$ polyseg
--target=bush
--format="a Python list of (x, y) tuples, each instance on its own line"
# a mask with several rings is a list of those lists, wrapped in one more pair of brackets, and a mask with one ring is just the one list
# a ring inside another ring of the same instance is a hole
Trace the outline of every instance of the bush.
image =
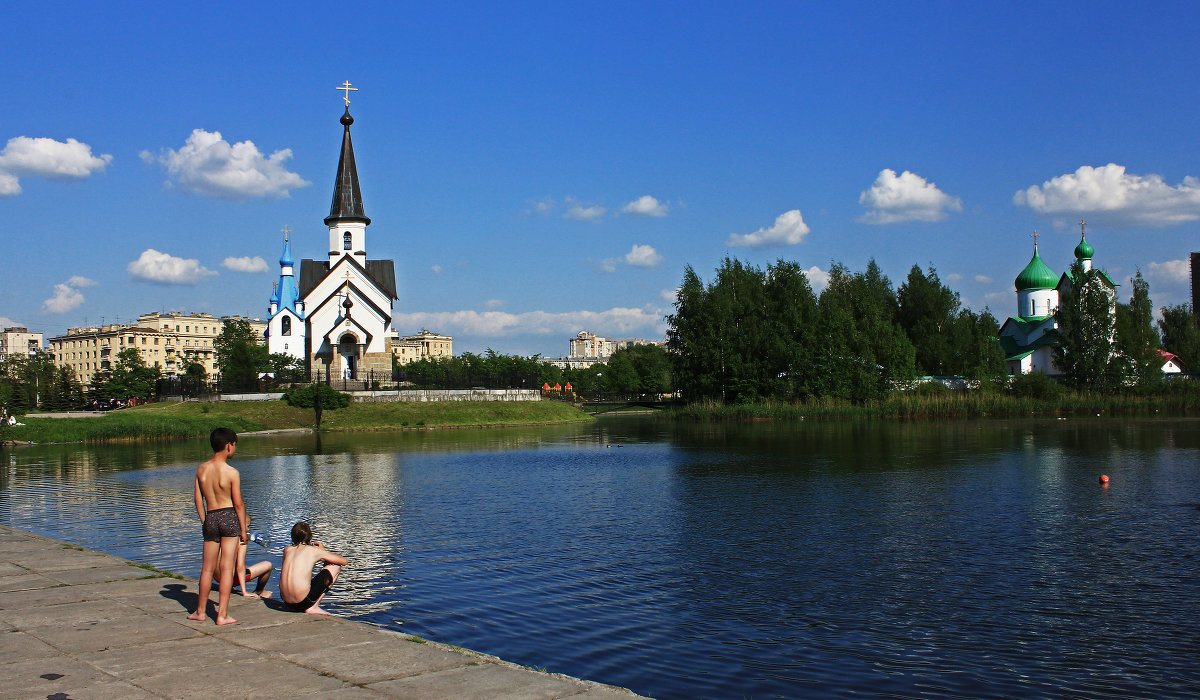
[(1012, 395), (1019, 398), (1046, 399), (1052, 399), (1060, 397), (1063, 393), (1063, 387), (1052, 378), (1042, 372), (1031, 372), (1027, 374), (1015, 376), (1011, 382), (1009, 390)]
[(319, 392), (322, 408), (331, 410), (348, 407), (351, 397), (347, 394), (339, 392), (324, 384), (311, 384), (303, 387), (291, 389), (284, 394), (282, 398), (292, 407), (313, 408), (315, 404), (315, 399)]

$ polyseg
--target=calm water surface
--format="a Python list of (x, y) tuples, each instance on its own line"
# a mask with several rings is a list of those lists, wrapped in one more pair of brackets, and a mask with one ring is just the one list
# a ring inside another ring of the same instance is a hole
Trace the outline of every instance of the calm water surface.
[[(254, 551), (276, 563), (292, 522), (308, 519), (319, 538), (352, 563), (326, 600), (335, 613), (500, 656), (510, 661), (627, 687), (660, 698), (841, 697), (1194, 697), (1200, 689), (1200, 421), (1112, 419), (925, 423), (811, 423), (685, 426), (624, 418), (584, 426), (330, 436), (245, 437), (235, 458), (255, 530), (268, 534), (271, 547)], [(24, 448), (0, 452), (0, 522), (195, 576), (199, 573), (199, 530), (191, 500), (193, 467), (211, 452), (201, 441), (187, 445)]]

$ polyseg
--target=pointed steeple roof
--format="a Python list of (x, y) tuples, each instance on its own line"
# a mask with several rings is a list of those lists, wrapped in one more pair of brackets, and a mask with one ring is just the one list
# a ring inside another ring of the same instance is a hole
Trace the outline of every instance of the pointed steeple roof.
[(344, 127), (342, 146), (337, 171), (330, 213), (324, 222), (328, 227), (339, 221), (355, 221), (370, 225), (370, 219), (365, 215), (355, 162), (350, 132), (350, 127), (354, 121), (347, 104), (345, 113), (340, 120)]

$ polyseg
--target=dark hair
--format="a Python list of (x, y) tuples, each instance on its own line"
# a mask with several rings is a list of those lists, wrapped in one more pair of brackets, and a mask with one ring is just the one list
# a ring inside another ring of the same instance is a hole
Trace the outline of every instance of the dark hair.
[(291, 532), (291, 536), (293, 544), (310, 544), (312, 537), (311, 527), (305, 522), (301, 521), (296, 523), (293, 527)]
[(212, 431), (210, 435), (210, 443), (214, 453), (223, 451), (228, 444), (236, 444), (237, 440), (237, 435), (233, 430), (225, 427), (221, 427)]

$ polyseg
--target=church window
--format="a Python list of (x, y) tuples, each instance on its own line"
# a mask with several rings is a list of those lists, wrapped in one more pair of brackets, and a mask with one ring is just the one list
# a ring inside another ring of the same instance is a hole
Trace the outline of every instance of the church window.
[(348, 232), (344, 232), (343, 239), (343, 246), (344, 250), (352, 250), (352, 238), (350, 232), (346, 231)]
[(291, 318), (288, 316), (284, 316), (281, 322), (281, 333), (286, 336), (291, 334)]

